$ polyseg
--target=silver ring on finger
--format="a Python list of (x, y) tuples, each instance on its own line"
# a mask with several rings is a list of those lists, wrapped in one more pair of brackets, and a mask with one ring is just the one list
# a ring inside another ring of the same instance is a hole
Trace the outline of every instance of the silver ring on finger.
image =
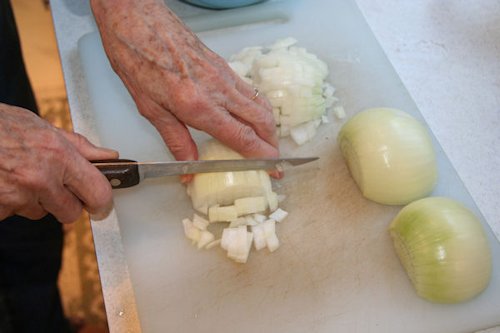
[(252, 101), (256, 99), (259, 95), (259, 91), (258, 88), (254, 87), (254, 94), (251, 98)]

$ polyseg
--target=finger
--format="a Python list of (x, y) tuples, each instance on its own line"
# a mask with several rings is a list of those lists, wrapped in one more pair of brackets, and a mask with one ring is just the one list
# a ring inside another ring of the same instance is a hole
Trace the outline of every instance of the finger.
[(79, 153), (83, 156), (88, 160), (94, 160), (113, 159), (118, 158), (119, 154), (117, 151), (108, 148), (98, 147), (91, 143), (88, 139), (81, 135), (77, 133), (60, 130), (60, 133), (69, 141), (75, 146)]
[(255, 87), (240, 79), (236, 81), (236, 89), (243, 95), (254, 101), (254, 102), (259, 104), (263, 107), (267, 109), (272, 111), (272, 106), (270, 102), (266, 96), (261, 92), (257, 91)]
[(267, 157), (279, 157), (279, 150), (274, 146), (263, 140), (257, 134), (253, 128), (239, 121), (233, 117), (224, 110), (220, 110), (220, 112), (215, 112), (211, 115), (210, 122), (199, 123), (200, 129), (208, 133), (229, 147), (245, 156), (250, 158)]
[(275, 120), (272, 111), (272, 107), (269, 101), (261, 92), (261, 94), (246, 82), (239, 80), (236, 85), (237, 91), (235, 91), (231, 98), (227, 100), (227, 107), (230, 112), (249, 123), (259, 136), (267, 142), (276, 147), (278, 147), (278, 138)]
[(151, 99), (143, 97), (138, 97), (136, 100), (137, 105), (141, 113), (150, 120), (150, 121), (159, 133), (176, 160), (198, 160), (198, 151), (195, 143), (185, 124), (183, 123), (167, 110), (166, 110)]
[(101, 172), (81, 156), (77, 155), (67, 161), (67, 168), (64, 176), (63, 183), (69, 191), (73, 193), (78, 198), (89, 213), (101, 216), (107, 216), (111, 210), (113, 205), (112, 196), (112, 191), (110, 183)]
[(77, 220), (81, 214), (83, 206), (81, 201), (76, 196), (63, 186), (49, 189), (40, 198), (40, 205), (47, 211), (54, 215), (59, 222), (64, 223), (71, 223)]

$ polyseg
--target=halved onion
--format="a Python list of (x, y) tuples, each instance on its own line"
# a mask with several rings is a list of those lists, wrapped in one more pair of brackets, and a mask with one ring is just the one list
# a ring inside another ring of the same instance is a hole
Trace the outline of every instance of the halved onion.
[(352, 176), (365, 197), (378, 203), (398, 205), (405, 204), (428, 195), (433, 189), (437, 180), (437, 166), (435, 153), (430, 136), (426, 128), (418, 121), (403, 111), (389, 108), (375, 108), (363, 111), (354, 116), (342, 127), (337, 139)]
[[(235, 200), (244, 198), (257, 197), (264, 197), (267, 202), (266, 210), (269, 206), (271, 212), (277, 208), (277, 196), (272, 190), (272, 186), (270, 178), (266, 171), (260, 170), (252, 170), (250, 171), (204, 173), (196, 174), (193, 180), (188, 184), (187, 193), (191, 198), (193, 206), (196, 210), (206, 215), (209, 213), (209, 208), (219, 205), (218, 213), (225, 213), (231, 209), (226, 207), (234, 204)], [(200, 159), (205, 160), (230, 159), (240, 159), (244, 157), (214, 139), (205, 143), (200, 150)], [(211, 222), (219, 219), (214, 216), (210, 218)], [(233, 213), (237, 214), (236, 206)]]
[(478, 218), (460, 203), (444, 197), (430, 197), (413, 202), (402, 209), (392, 222), (389, 229), (397, 253), (411, 281), (419, 296), (430, 301), (441, 303), (456, 303), (468, 300), (482, 292), (488, 285), (491, 275), (492, 265), (489, 244), (482, 226)]

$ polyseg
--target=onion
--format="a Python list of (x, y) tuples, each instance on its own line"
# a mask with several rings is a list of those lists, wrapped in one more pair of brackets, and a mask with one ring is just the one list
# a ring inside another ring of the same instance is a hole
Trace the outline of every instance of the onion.
[[(235, 200), (244, 198), (255, 197), (264, 197), (267, 202), (267, 206), (272, 211), (277, 208), (278, 201), (277, 196), (272, 190), (272, 186), (270, 178), (266, 171), (260, 170), (247, 171), (208, 173), (196, 174), (193, 179), (188, 185), (187, 192), (190, 197), (194, 208), (201, 213), (209, 216), (209, 209), (218, 205), (221, 206), (213, 209), (215, 215), (209, 217), (211, 222), (218, 221), (220, 214), (225, 222), (237, 218), (237, 209), (233, 205)], [(205, 143), (200, 150), (200, 159), (204, 160), (227, 159), (240, 159), (244, 157), (215, 140), (212, 140)]]
[[(231, 57), (229, 64), (234, 71), (246, 81), (254, 85), (262, 93), (266, 95), (273, 107), (273, 114), (278, 127), (278, 134), (283, 137), (291, 135), (293, 140), (300, 145), (311, 139), (316, 133), (316, 127), (321, 123), (321, 119), (327, 108), (331, 107), (337, 100), (333, 95), (335, 91), (334, 87), (325, 81), (328, 74), (328, 68), (326, 64), (304, 48), (296, 46), (297, 41), (293, 38), (286, 38), (277, 41), (269, 47), (254, 47), (246, 48)], [(295, 131), (294, 127), (302, 127)]]
[(427, 130), (422, 124), (405, 112), (396, 109), (384, 108), (367, 109), (357, 114), (344, 124), (337, 138), (342, 153), (347, 162), (351, 174), (364, 196), (369, 199), (379, 203), (396, 205), (405, 204), (428, 195), (433, 189), (437, 180), (437, 167), (435, 154), (431, 139)]
[(490, 248), (481, 223), (477, 217), (460, 203), (444, 197), (430, 197), (413, 202), (402, 209), (392, 222), (389, 229), (397, 253), (411, 281), (419, 296), (432, 302), (447, 303), (457, 303), (473, 298), (486, 288), (490, 280), (492, 267)]

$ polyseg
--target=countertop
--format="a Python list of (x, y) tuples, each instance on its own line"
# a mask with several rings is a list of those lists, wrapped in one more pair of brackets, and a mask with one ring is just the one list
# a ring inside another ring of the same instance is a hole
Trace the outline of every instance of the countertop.
[[(497, 237), (500, 238), (500, 42), (500, 2), (488, 0), (469, 1), (465, 0), (404, 2), (396, 0), (356, 0), (379, 42), (481, 211)], [(89, 107), (85, 84), (78, 59), (77, 42), (82, 35), (95, 29), (87, 1), (65, 0), (52, 0), (51, 5), (74, 129), (99, 144), (92, 116), (86, 111)], [(112, 214), (106, 220), (92, 223), (93, 232), (109, 323), (112, 332), (135, 332), (139, 330), (138, 320), (133, 293), (123, 252), (116, 215)], [(170, 7), (182, 17), (196, 15), (204, 11), (173, 0), (166, 0)], [(486, 332), (500, 332), (499, 326)]]

